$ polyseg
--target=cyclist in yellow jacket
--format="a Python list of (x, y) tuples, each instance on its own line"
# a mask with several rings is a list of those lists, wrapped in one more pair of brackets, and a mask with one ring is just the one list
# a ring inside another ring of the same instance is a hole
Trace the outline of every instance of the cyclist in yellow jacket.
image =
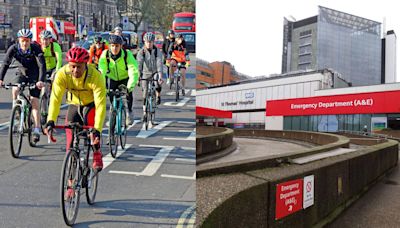
[[(67, 54), (67, 58), (68, 64), (63, 67), (58, 71), (54, 80), (50, 100), (49, 112), (46, 125), (47, 132), (51, 134), (60, 111), (60, 107), (65, 91), (67, 91), (66, 99), (69, 104), (65, 122), (67, 123), (74, 122), (78, 122), (83, 125), (94, 126), (94, 134), (95, 142), (99, 142), (106, 113), (106, 90), (104, 78), (96, 68), (92, 65), (87, 63), (89, 59), (89, 53), (84, 49), (80, 47), (76, 47), (69, 50)], [(100, 143), (95, 145), (93, 168), (99, 171), (103, 168), (102, 158), (102, 154), (100, 150)], [(66, 129), (67, 144), (66, 146), (67, 152), (72, 145), (72, 129)]]
[[(128, 88), (128, 92), (132, 92), (134, 88), (137, 83), (139, 75), (138, 70), (138, 65), (131, 51), (122, 49), (123, 41), (122, 37), (117, 35), (110, 35), (109, 40), (109, 50), (105, 50), (102, 54), (99, 60), (98, 68), (102, 75), (106, 78), (109, 89), (116, 89), (122, 84)], [(127, 102), (126, 106), (129, 114), (126, 119), (127, 125), (131, 125), (133, 122), (133, 112), (132, 108), (133, 102), (133, 98), (132, 93), (127, 93)]]

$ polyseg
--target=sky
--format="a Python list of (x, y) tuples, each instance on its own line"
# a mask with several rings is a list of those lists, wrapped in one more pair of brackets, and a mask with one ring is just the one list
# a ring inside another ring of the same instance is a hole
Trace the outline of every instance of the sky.
[[(386, 25), (386, 31), (393, 29), (398, 37), (400, 33), (400, 13), (395, 1), (383, 0), (378, 1), (332, 0), (286, 0), (276, 1), (254, 0), (239, 1), (233, 0), (196, 0), (196, 57), (210, 62), (217, 61), (227, 61), (234, 65), (236, 71), (253, 77), (281, 73), (283, 22), (284, 17), (301, 20), (318, 14), (318, 6), (322, 6), (383, 23), (385, 17)], [(400, 57), (397, 57), (397, 72), (399, 72), (400, 62)], [(398, 74), (396, 80), (400, 82)]]

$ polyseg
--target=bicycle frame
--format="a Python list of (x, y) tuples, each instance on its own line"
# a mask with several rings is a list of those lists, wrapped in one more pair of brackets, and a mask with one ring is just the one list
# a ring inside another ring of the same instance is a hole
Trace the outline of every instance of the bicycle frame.
[[(26, 123), (26, 119), (28, 115), (31, 111), (32, 107), (30, 100), (28, 99), (24, 93), (24, 90), (27, 88), (34, 87), (30, 84), (27, 84), (23, 83), (21, 84), (9, 84), (5, 86), (6, 88), (13, 87), (17, 87), (20, 89), (19, 90), (16, 101), (16, 106), (20, 106), (21, 110), (21, 119), (20, 123), (19, 130), (22, 132), (24, 128), (24, 124)], [(28, 129), (31, 126), (27, 126)]]
[[(114, 91), (110, 91), (111, 95), (113, 98), (113, 103), (111, 108), (117, 111), (116, 115), (116, 119), (115, 128), (114, 130), (117, 135), (121, 135), (122, 133), (121, 118), (122, 120), (122, 112), (125, 108), (124, 104), (123, 103), (123, 98), (122, 96), (126, 93), (121, 92), (118, 90)], [(118, 97), (118, 99), (116, 95), (121, 95)]]

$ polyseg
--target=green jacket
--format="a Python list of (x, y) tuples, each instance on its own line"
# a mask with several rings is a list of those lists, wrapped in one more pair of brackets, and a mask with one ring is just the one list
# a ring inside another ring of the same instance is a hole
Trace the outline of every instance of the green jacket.
[[(127, 82), (127, 87), (129, 91), (133, 91), (134, 88), (137, 83), (139, 76), (138, 69), (138, 65), (136, 60), (133, 55), (129, 50), (125, 50), (125, 52), (121, 48), (121, 55), (115, 62), (111, 57), (110, 50), (105, 50), (101, 55), (99, 61), (98, 68), (101, 73), (103, 77), (107, 77), (115, 81), (119, 81), (125, 79), (129, 77), (128, 84)], [(128, 70), (126, 70), (125, 62), (124, 57), (126, 52), (127, 56), (126, 61)]]
[[(59, 70), (62, 66), (62, 50), (60, 45), (56, 42), (52, 42), (50, 45), (42, 49), (44, 55), (46, 66), (46, 71), (56, 68), (56, 70)], [(51, 47), (53, 44), (53, 49), (54, 53), (52, 53), (52, 49)], [(58, 59), (59, 61), (56, 60)]]

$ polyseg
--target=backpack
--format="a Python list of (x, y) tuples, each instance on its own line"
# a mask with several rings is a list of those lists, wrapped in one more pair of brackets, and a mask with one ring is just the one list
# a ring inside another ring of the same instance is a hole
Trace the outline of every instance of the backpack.
[[(154, 51), (155, 49), (155, 57), (157, 60), (157, 52), (158, 54), (157, 48), (154, 44), (153, 47)], [(142, 56), (144, 60), (145, 57), (145, 50), (143, 47), (142, 52)]]
[[(110, 62), (110, 57), (108, 51), (109, 50), (105, 50), (106, 54), (107, 64), (107, 74), (111, 73), (110, 72), (109, 66)], [(127, 60), (127, 52), (126, 50), (121, 48), (122, 52), (123, 50), (124, 55), (124, 59), (125, 67), (126, 71), (128, 71)]]

